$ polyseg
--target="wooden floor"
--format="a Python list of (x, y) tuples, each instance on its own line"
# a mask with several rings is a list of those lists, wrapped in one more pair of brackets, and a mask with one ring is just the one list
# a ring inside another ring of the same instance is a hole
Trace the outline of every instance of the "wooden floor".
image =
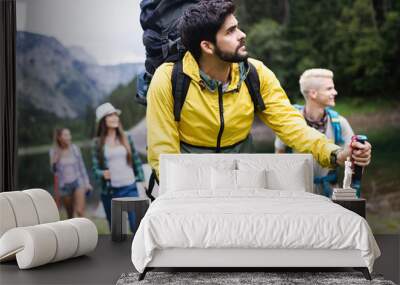
[[(123, 242), (119, 243), (112, 242), (110, 236), (100, 236), (98, 245), (95, 251), (88, 255), (32, 269), (26, 270), (19, 270), (17, 266), (16, 262), (11, 262), (0, 264), (0, 285), (33, 284), (115, 284), (119, 277), (122, 273), (134, 271), (130, 256), (131, 238)], [(374, 273), (379, 273), (384, 275), (385, 279), (391, 280), (398, 284), (400, 281), (400, 235), (376, 235), (375, 237), (383, 255), (375, 262)]]

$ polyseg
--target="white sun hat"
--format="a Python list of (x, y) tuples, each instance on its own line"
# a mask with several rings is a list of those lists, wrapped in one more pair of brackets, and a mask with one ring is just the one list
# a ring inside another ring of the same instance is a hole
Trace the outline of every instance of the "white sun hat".
[(119, 115), (121, 114), (121, 110), (114, 108), (114, 106), (110, 103), (107, 102), (97, 107), (96, 112), (96, 121), (98, 122), (103, 118), (108, 115), (115, 113), (116, 113)]

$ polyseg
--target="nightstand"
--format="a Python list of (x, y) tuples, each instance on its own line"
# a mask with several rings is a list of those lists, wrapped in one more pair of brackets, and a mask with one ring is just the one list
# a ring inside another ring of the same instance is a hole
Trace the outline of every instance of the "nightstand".
[(366, 217), (366, 200), (362, 198), (358, 198), (360, 199), (352, 199), (344, 200), (346, 199), (334, 200), (332, 198), (332, 202), (336, 203), (347, 209), (352, 211), (358, 214), (364, 218)]
[(112, 241), (124, 241), (127, 236), (127, 215), (123, 212), (134, 211), (136, 216), (136, 228), (132, 235), (134, 235), (139, 225), (141, 220), (144, 216), (150, 204), (150, 200), (148, 198), (138, 197), (122, 197), (120, 198), (113, 198), (111, 208), (111, 229)]

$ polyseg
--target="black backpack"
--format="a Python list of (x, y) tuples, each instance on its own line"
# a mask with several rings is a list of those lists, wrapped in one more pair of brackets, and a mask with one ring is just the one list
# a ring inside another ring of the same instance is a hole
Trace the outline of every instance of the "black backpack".
[(165, 62), (175, 62), (182, 58), (186, 51), (180, 40), (179, 24), (180, 18), (185, 9), (200, 1), (198, 0), (142, 0), (140, 3), (141, 12), (140, 17), (140, 22), (143, 29), (143, 42), (146, 52), (145, 71), (139, 74), (137, 78), (137, 84), (136, 101), (141, 104), (146, 105), (147, 103), (146, 97), (148, 88), (153, 75), (158, 66)]

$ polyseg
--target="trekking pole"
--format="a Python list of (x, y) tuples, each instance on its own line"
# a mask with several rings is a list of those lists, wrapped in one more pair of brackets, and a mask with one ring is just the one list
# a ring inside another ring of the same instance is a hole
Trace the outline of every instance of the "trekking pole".
[(58, 209), (60, 209), (61, 206), (60, 197), (58, 186), (58, 176), (56, 174), (52, 177), (54, 177), (54, 198)]
[[(361, 190), (361, 182), (363, 171), (363, 167), (360, 166), (353, 163), (353, 168), (354, 172), (352, 176), (352, 182), (351, 187), (354, 189), (356, 189), (356, 192), (357, 198), (360, 198)], [(359, 142), (363, 144), (368, 140), (367, 136), (363, 135), (354, 135), (351, 140), (352, 142), (355, 141)]]

